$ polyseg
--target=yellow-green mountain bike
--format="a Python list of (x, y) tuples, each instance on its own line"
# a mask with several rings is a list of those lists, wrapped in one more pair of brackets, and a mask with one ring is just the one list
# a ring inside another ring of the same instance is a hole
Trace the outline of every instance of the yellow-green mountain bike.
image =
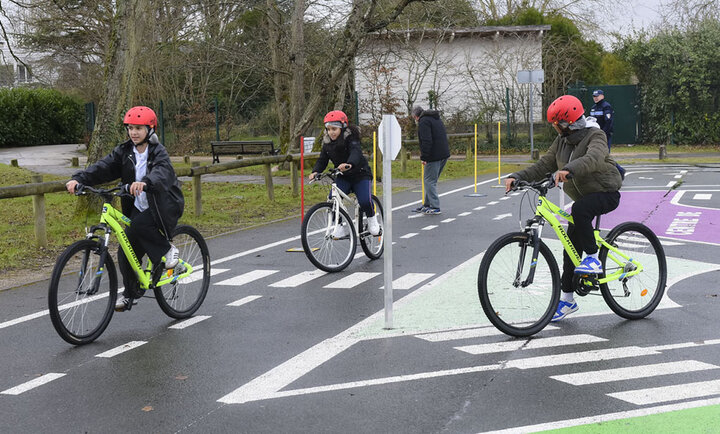
[[(556, 214), (572, 223), (573, 217), (546, 198), (547, 191), (555, 185), (551, 175), (543, 180), (531, 183), (517, 180), (512, 189), (538, 193), (535, 215), (527, 221), (523, 231), (503, 235), (491, 244), (483, 256), (478, 275), (478, 294), (484, 312), (494, 326), (508, 335), (520, 337), (530, 336), (542, 330), (551, 320), (558, 305), (560, 294), (560, 270), (551, 250), (542, 240), (542, 230), (546, 222), (553, 228), (568, 255), (576, 266), (581, 262), (581, 258), (570, 241)], [(605, 273), (598, 275), (575, 275), (573, 279), (574, 292), (581, 296), (600, 293), (613, 312), (626, 319), (638, 319), (646, 317), (658, 306), (664, 293), (667, 276), (666, 257), (661, 243), (651, 229), (639, 222), (625, 222), (615, 226), (604, 239), (600, 234), (600, 217), (595, 222), (594, 234), (599, 250), (599, 258)]]
[(157, 302), (162, 310), (170, 317), (180, 319), (189, 317), (200, 307), (207, 293), (210, 280), (210, 259), (207, 245), (203, 237), (195, 228), (185, 225), (178, 225), (172, 233), (172, 241), (179, 251), (179, 263), (174, 269), (166, 270), (162, 266), (154, 267), (148, 258), (144, 266), (133, 250), (121, 224), (130, 225), (132, 221), (111, 205), (113, 197), (127, 195), (127, 186), (105, 189), (97, 189), (87, 186), (78, 185), (75, 195), (98, 194), (104, 201), (99, 223), (88, 229), (86, 238), (71, 245), (58, 257), (50, 281), (48, 302), (50, 318), (55, 329), (65, 341), (77, 345), (90, 343), (102, 334), (108, 325), (113, 314), (118, 288), (117, 273), (108, 246), (111, 234), (115, 235), (138, 279), (140, 290), (152, 289)]

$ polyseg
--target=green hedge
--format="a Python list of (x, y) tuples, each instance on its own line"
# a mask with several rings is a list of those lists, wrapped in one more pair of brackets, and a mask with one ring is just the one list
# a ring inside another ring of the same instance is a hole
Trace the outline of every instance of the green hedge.
[(0, 148), (59, 144), (64, 143), (77, 143), (83, 138), (84, 128), (84, 104), (80, 100), (53, 89), (38, 89), (17, 88), (13, 89), (0, 89)]

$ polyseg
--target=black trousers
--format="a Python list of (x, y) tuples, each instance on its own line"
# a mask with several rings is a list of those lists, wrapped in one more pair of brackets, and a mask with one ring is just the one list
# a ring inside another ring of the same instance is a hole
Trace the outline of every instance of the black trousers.
[[(142, 257), (147, 254), (154, 266), (159, 264), (162, 257), (170, 248), (170, 243), (157, 226), (149, 208), (142, 212), (135, 208), (130, 218), (132, 222), (130, 226), (126, 228), (125, 232), (138, 260), (142, 263)], [(123, 278), (124, 288), (123, 295), (128, 298), (136, 298), (141, 296), (138, 290), (138, 280), (128, 261), (122, 248), (118, 248), (118, 265)]]
[[(569, 238), (579, 255), (582, 256), (583, 252), (590, 254), (595, 254), (598, 250), (594, 235), (593, 219), (597, 216), (608, 213), (614, 210), (618, 207), (620, 199), (620, 192), (604, 192), (592, 193), (582, 197), (573, 204), (571, 212), (574, 223), (568, 225), (567, 233)], [(561, 279), (561, 287), (563, 292), (573, 292), (572, 283), (575, 266), (565, 250), (563, 253), (563, 271)]]

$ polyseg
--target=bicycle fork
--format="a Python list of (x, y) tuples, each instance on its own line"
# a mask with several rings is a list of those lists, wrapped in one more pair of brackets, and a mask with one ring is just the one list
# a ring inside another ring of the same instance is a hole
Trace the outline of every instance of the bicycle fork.
[[(530, 243), (524, 242), (521, 245), (520, 255), (515, 279), (513, 283), (514, 287), (520, 287), (525, 288), (533, 283), (539, 252), (541, 226), (539, 227), (530, 227), (526, 228), (526, 233), (529, 235)], [(530, 264), (530, 269), (526, 279), (521, 282), (521, 280), (524, 268), (524, 264), (527, 253), (528, 247), (532, 242), (532, 260)]]

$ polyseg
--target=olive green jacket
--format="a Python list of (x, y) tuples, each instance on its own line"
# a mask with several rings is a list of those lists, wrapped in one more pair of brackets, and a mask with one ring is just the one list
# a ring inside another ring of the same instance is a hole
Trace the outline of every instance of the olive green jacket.
[(610, 157), (605, 133), (599, 128), (585, 128), (573, 132), (565, 137), (558, 135), (546, 154), (542, 156), (538, 162), (528, 168), (509, 175), (509, 177), (528, 181), (536, 181), (542, 179), (548, 174), (560, 170), (568, 170), (572, 175), (572, 179), (564, 183), (564, 190), (572, 200), (576, 200), (588, 194), (598, 192), (611, 192), (618, 191), (622, 184), (622, 179), (614, 160)]

